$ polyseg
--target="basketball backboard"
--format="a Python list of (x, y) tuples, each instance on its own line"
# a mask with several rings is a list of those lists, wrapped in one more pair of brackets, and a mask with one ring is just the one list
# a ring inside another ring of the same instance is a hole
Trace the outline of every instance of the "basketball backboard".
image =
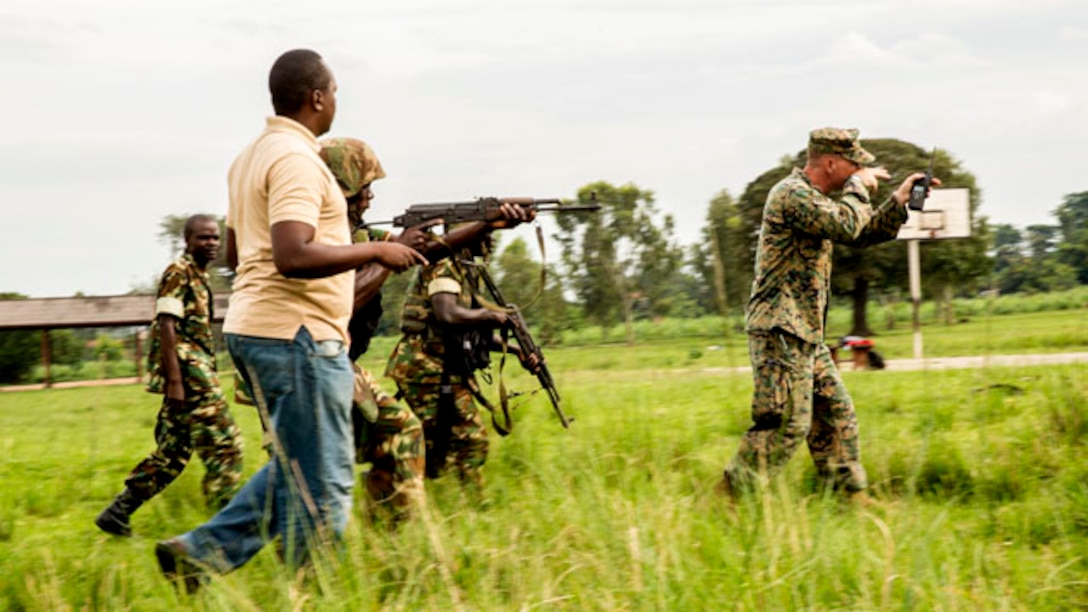
[(963, 188), (953, 189), (933, 189), (925, 202), (923, 211), (910, 210), (907, 222), (900, 229), (896, 239), (903, 240), (927, 240), (971, 237), (969, 189)]

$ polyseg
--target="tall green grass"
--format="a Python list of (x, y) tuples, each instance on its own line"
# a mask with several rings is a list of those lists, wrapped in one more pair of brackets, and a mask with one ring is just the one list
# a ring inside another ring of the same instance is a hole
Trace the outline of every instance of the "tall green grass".
[[(287, 574), (271, 549), (194, 597), (179, 596), (157, 573), (152, 544), (204, 521), (197, 462), (177, 483), (134, 515), (135, 538), (117, 539), (96, 531), (91, 520), (119, 490), (126, 471), (152, 446), (151, 429), (157, 403), (135, 386), (0, 394), (0, 609), (224, 609), (589, 610), (820, 609), (1082, 609), (1088, 605), (1088, 464), (1083, 458), (1088, 436), (1088, 366), (924, 372), (851, 372), (844, 374), (859, 411), (865, 464), (880, 507), (857, 509), (818, 489), (804, 450), (763, 494), (747, 498), (734, 510), (711, 491), (748, 423), (749, 378), (689, 367), (727, 349), (695, 356), (692, 346), (677, 342), (637, 347), (570, 348), (551, 362), (573, 424), (563, 431), (539, 395), (517, 408), (515, 431), (507, 438), (493, 437), (484, 502), (467, 499), (453, 477), (428, 483), (429, 512), (396, 531), (369, 521), (360, 507), (342, 551), (321, 558), (302, 580)], [(262, 462), (257, 421), (251, 410), (238, 406), (235, 413), (246, 435), (248, 473)], [(524, 390), (531, 381), (511, 371), (508, 384)]]

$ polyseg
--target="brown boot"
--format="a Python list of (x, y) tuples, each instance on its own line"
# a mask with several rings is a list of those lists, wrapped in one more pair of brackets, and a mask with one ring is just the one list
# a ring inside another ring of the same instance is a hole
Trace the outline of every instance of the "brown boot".
[(735, 505), (739, 500), (739, 495), (730, 478), (727, 474), (723, 474), (722, 478), (715, 487), (715, 492), (719, 495), (727, 499), (730, 503)]

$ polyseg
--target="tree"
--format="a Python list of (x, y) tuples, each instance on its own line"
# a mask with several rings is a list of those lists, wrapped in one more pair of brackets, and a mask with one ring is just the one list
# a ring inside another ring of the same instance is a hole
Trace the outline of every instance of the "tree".
[(689, 262), (701, 282), (694, 295), (705, 311), (728, 316), (733, 313), (743, 313), (748, 296), (752, 275), (752, 268), (748, 263), (748, 251), (751, 245), (743, 225), (741, 208), (728, 191), (723, 189), (710, 201), (701, 235), (701, 242), (692, 247)]
[(1018, 291), (1023, 283), (1022, 273), (1025, 268), (1025, 262), (1026, 258), (1023, 249), (1023, 237), (1020, 231), (1014, 226), (1010, 224), (998, 224), (990, 227), (991, 245), (991, 252), (994, 263), (993, 269), (994, 277), (993, 285), (1001, 293), (1012, 293)]
[[(948, 240), (923, 245), (923, 277), (932, 293), (941, 294), (940, 289), (959, 286), (969, 289), (990, 270), (990, 262), (986, 255), (988, 244), (986, 219), (975, 214), (981, 198), (974, 176), (962, 168), (961, 164), (943, 150), (938, 150), (934, 160), (934, 175), (942, 179), (945, 188), (962, 187), (970, 189), (970, 205), (972, 216), (972, 238), (958, 240)], [(849, 296), (853, 306), (853, 323), (850, 333), (854, 335), (873, 335), (867, 319), (867, 305), (872, 291), (904, 286), (906, 278), (906, 248), (894, 240), (883, 244), (862, 248), (835, 245), (831, 291), (835, 294)], [(763, 206), (770, 188), (789, 173), (792, 167), (803, 167), (807, 153), (802, 151), (793, 156), (781, 158), (778, 166), (765, 172), (750, 183), (738, 202), (741, 236), (747, 239), (749, 246), (745, 251), (745, 264), (753, 265)], [(904, 177), (930, 163), (930, 153), (915, 145), (894, 139), (862, 140), (862, 145), (876, 156), (879, 164), (887, 168), (893, 176)], [(877, 206), (887, 199), (898, 183), (891, 180), (883, 184), (870, 198)]]
[(102, 361), (118, 361), (124, 358), (124, 344), (106, 333), (100, 333), (95, 341), (93, 352), (96, 358)]
[(563, 296), (562, 280), (549, 265), (541, 278), (541, 264), (529, 257), (526, 242), (520, 237), (514, 239), (500, 254), (496, 262), (496, 279), (507, 301), (522, 308), (523, 316), (528, 324), (539, 329), (537, 341), (543, 344), (557, 344), (561, 339), (561, 332), (570, 327), (567, 317), (568, 306)]
[(1028, 248), (1032, 258), (1037, 261), (1042, 261), (1050, 257), (1055, 251), (1057, 247), (1057, 242), (1060, 227), (1048, 225), (1037, 224), (1026, 227), (1027, 241)]
[[(0, 331), (0, 383), (18, 383), (40, 362), (40, 350), (41, 342), (39, 334), (30, 330)], [(16, 300), (27, 299), (27, 296), (16, 293), (0, 293), (0, 300)]]
[(600, 181), (582, 187), (577, 193), (578, 204), (587, 204), (594, 201), (602, 206), (600, 211), (582, 215), (566, 214), (556, 217), (561, 230), (558, 239), (562, 248), (562, 260), (573, 290), (583, 307), (587, 318), (607, 329), (617, 318), (625, 322), (628, 343), (634, 343), (633, 323), (637, 299), (647, 299), (651, 311), (658, 306), (653, 303), (668, 295), (649, 285), (667, 272), (676, 268), (683, 252), (671, 244), (671, 221), (667, 216), (663, 228), (657, 228), (653, 193), (629, 183), (619, 187)]
[(71, 329), (56, 329), (49, 332), (52, 363), (60, 365), (76, 366), (82, 363), (85, 350), (83, 344)]
[(637, 259), (635, 273), (635, 287), (644, 307), (644, 313), (653, 317), (676, 316), (688, 316), (692, 307), (689, 292), (691, 288), (690, 276), (683, 270), (685, 263), (684, 250), (675, 240), (675, 224), (672, 215), (665, 215), (660, 226), (653, 224), (650, 214), (640, 215), (636, 236)]
[(1061, 239), (1057, 246), (1057, 252), (1059, 261), (1073, 269), (1079, 283), (1088, 284), (1088, 191), (1065, 195), (1063, 202), (1053, 213), (1058, 217)]

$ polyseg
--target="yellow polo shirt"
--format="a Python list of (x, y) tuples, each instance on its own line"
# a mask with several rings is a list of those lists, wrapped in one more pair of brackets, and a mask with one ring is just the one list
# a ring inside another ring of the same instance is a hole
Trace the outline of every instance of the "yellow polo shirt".
[(229, 206), (226, 223), (235, 233), (238, 264), (224, 326), (224, 332), (250, 336), (291, 340), (304, 325), (315, 340), (342, 340), (346, 346), (349, 342), (347, 327), (351, 312), (354, 273), (350, 271), (321, 279), (288, 279), (278, 272), (273, 261), (270, 229), (273, 224), (285, 221), (303, 222), (315, 228), (315, 242), (333, 245), (351, 245), (346, 201), (331, 172), (318, 155), (319, 145), (313, 133), (300, 123), (285, 117), (268, 117), (265, 131), (237, 156), (229, 172)]

